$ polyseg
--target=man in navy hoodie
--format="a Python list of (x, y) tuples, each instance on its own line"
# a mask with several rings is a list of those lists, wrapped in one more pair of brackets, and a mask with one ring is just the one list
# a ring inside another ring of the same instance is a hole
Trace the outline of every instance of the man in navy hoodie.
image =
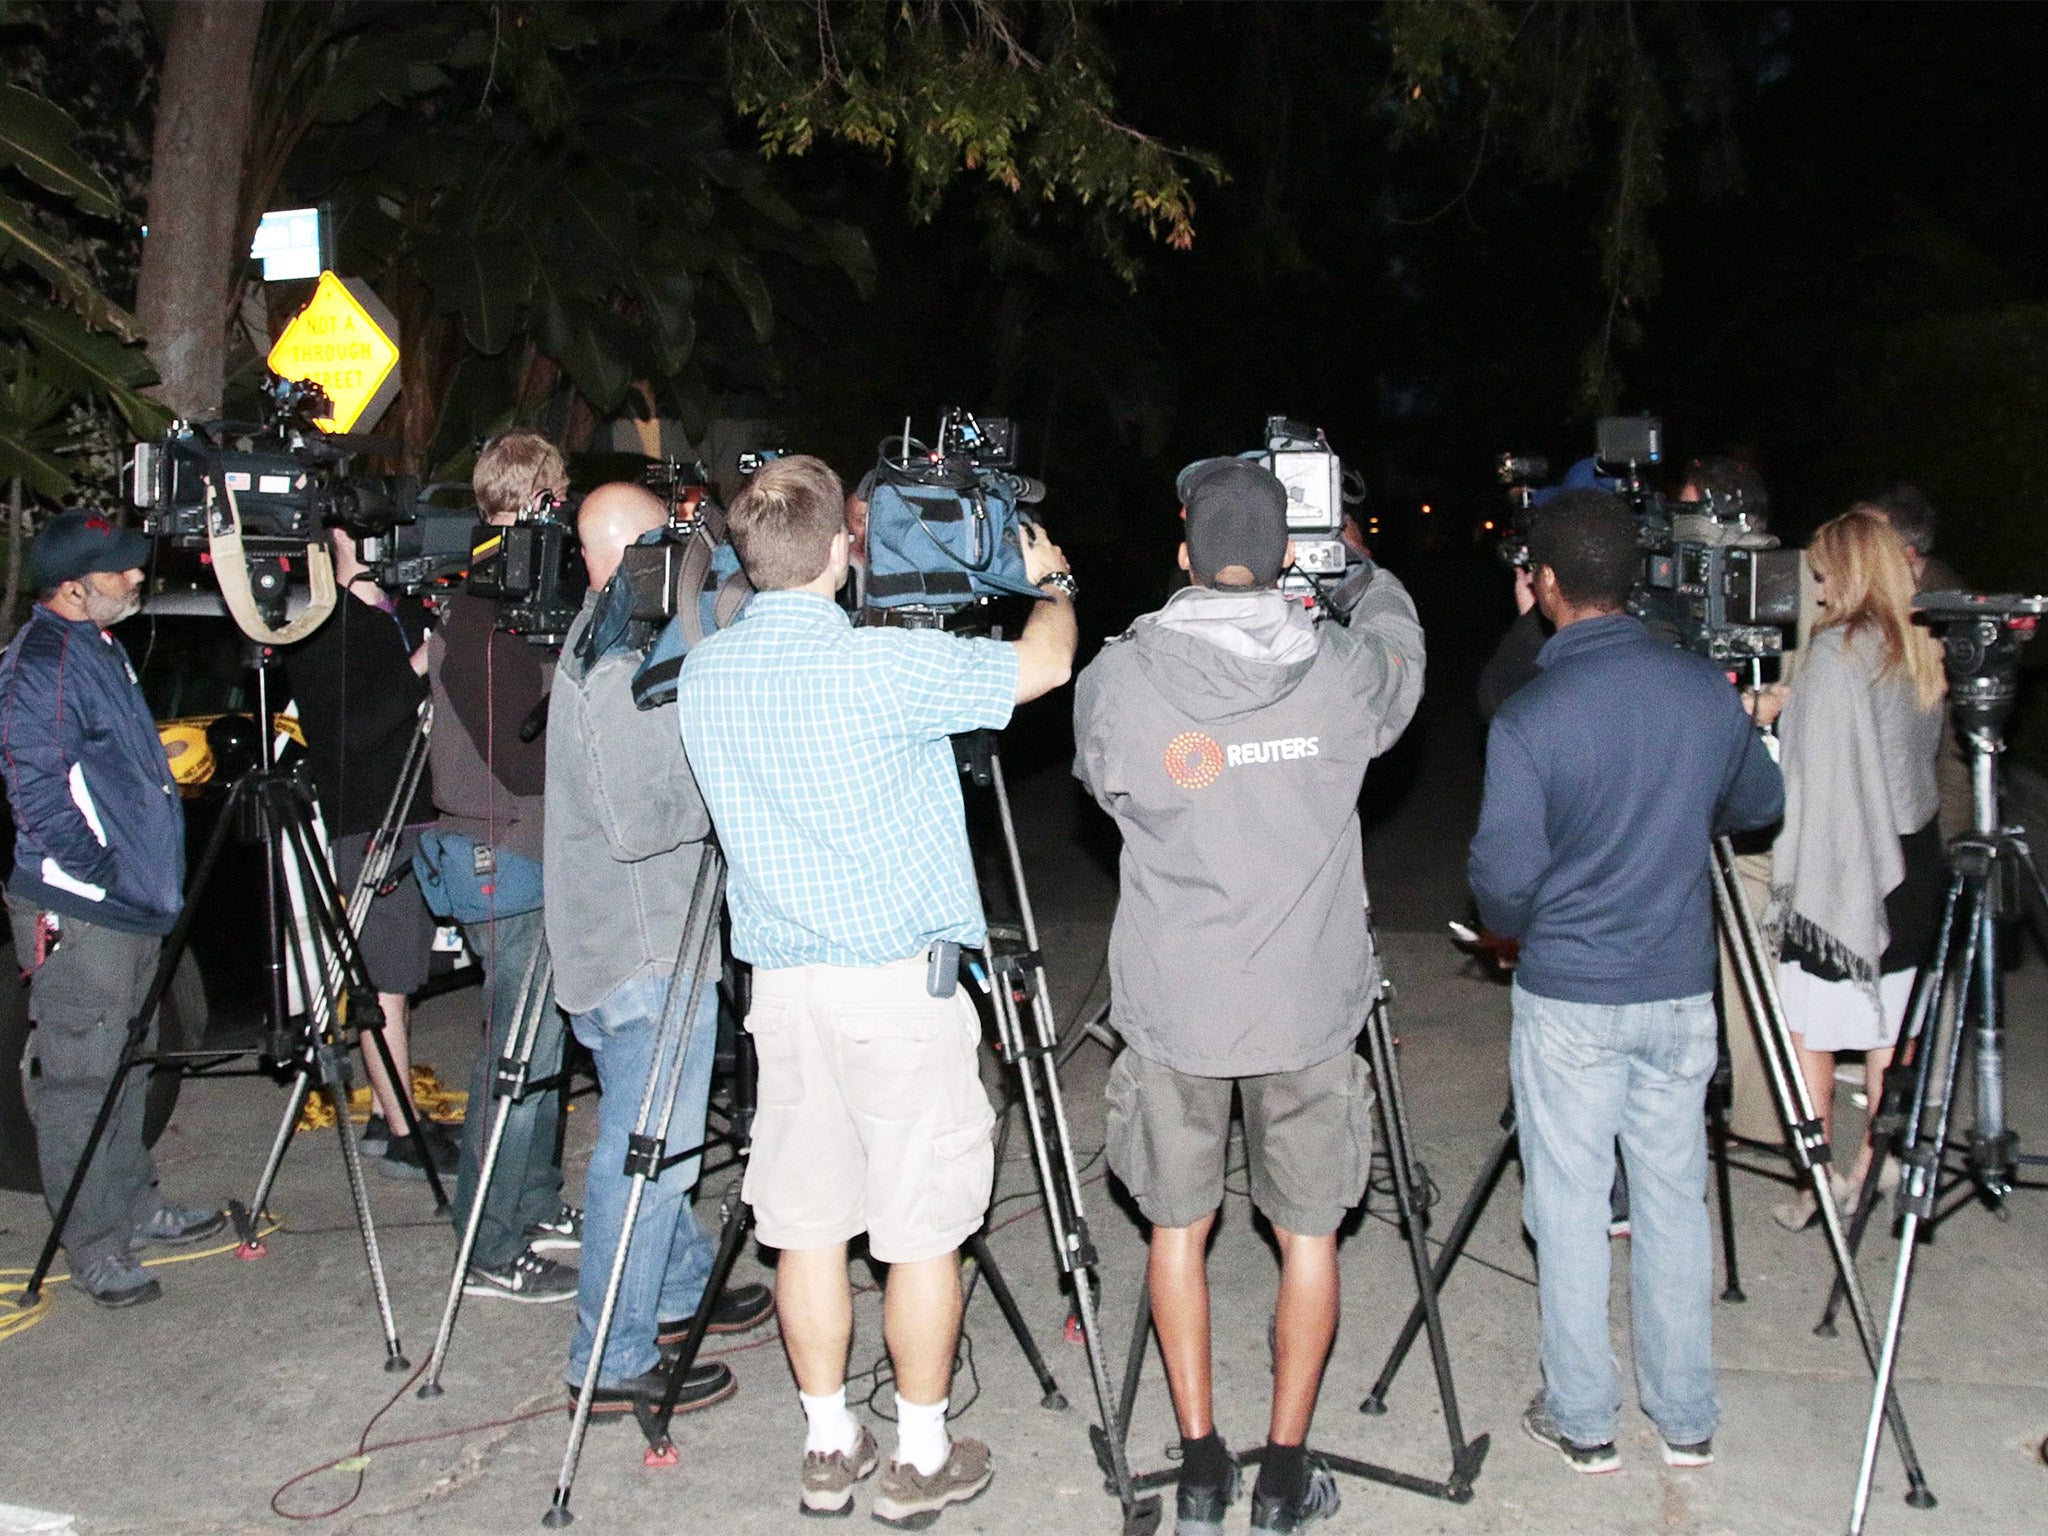
[(1541, 674), (1502, 704), (1491, 725), (1481, 823), (1470, 849), (1469, 879), (1486, 927), (1523, 943), (1513, 989), (1511, 1070), (1525, 1180), (1524, 1220), (1538, 1248), (1544, 1389), (1523, 1417), (1525, 1430), (1583, 1473), (1616, 1470), (1617, 1370), (1608, 1334), (1608, 1200), (1618, 1136), (1631, 1182), (1632, 1336), (1639, 1402), (1662, 1435), (1664, 1461), (1680, 1468), (1710, 1464), (1717, 1417), (1710, 1338), (1711, 1242), (1705, 1199), (1704, 1094), (1718, 1054), (1712, 993), (1716, 956), (1708, 865), (1712, 837), (1771, 824), (1783, 812), (1782, 778), (1725, 674), (1711, 662), (1663, 643), (1623, 610), (1641, 558), (1633, 518), (1618, 497), (1576, 490), (1553, 499), (1529, 536), (1537, 602), (1557, 631), (1537, 655)]
[[(17, 960), (31, 978), (25, 1096), (35, 1127), (45, 1196), (53, 1215), (72, 1179), (125, 1043), (127, 1026), (150, 990), (162, 944), (182, 908), (183, 815), (161, 740), (126, 653), (106, 629), (138, 610), (147, 540), (95, 513), (76, 508), (59, 514), (35, 540), (28, 559), (38, 602), (0, 661), (0, 755), (16, 825), (15, 863), (7, 889)], [(145, 1082), (129, 1074), (62, 1235), (75, 1286), (101, 1305), (120, 1308), (156, 1299), (161, 1287), (138, 1264), (133, 1249), (147, 1243), (190, 1243), (223, 1229), (223, 1212), (182, 1208), (163, 1201), (143, 1134)]]

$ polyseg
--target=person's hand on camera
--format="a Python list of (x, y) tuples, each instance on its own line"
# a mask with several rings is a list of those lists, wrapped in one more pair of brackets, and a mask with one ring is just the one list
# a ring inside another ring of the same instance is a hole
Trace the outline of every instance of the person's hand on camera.
[(1752, 690), (1745, 690), (1741, 695), (1744, 707), (1759, 727), (1770, 727), (1779, 716), (1790, 693), (1789, 684), (1774, 683)]
[(1514, 574), (1514, 586), (1513, 593), (1517, 615), (1528, 615), (1536, 606), (1536, 597), (1534, 587), (1533, 571), (1528, 566), (1516, 566)]
[(1066, 558), (1041, 527), (1031, 524), (1020, 524), (1021, 547), (1027, 578), (1034, 586), (1042, 583), (1046, 577), (1059, 573), (1070, 573), (1070, 567)]

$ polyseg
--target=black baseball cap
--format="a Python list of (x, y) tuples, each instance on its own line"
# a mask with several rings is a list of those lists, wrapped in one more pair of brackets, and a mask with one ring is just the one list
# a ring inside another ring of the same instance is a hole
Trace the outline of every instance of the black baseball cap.
[(56, 515), (32, 541), (29, 553), (29, 573), (34, 589), (40, 594), (90, 572), (119, 572), (142, 567), (150, 554), (150, 541), (139, 532), (116, 525), (106, 514), (87, 508), (69, 508)]
[(1185, 511), (1186, 541), (1193, 576), (1204, 585), (1216, 586), (1215, 573), (1234, 565), (1251, 571), (1250, 589), (1273, 585), (1283, 568), (1288, 540), (1286, 488), (1270, 470), (1245, 458), (1222, 457), (1200, 460), (1187, 466), (1177, 477), (1176, 488)]

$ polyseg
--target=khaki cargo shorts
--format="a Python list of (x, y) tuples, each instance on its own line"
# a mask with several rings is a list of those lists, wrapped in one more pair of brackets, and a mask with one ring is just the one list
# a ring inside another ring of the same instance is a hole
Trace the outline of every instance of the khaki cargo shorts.
[(1241, 1094), (1253, 1202), (1277, 1228), (1302, 1236), (1329, 1235), (1365, 1194), (1374, 1144), (1373, 1090), (1366, 1062), (1350, 1047), (1324, 1062), (1294, 1072), (1234, 1079), (1185, 1075), (1126, 1048), (1113, 1063), (1108, 1082), (1108, 1162), (1150, 1222), (1166, 1229), (1190, 1226), (1216, 1210), (1222, 1203), (1233, 1090)]
[(964, 989), (941, 1001), (928, 995), (927, 961), (921, 956), (883, 966), (755, 969), (748, 1024), (759, 1058), (758, 1112), (743, 1194), (754, 1209), (760, 1241), (781, 1250), (832, 1247), (866, 1231), (872, 1257), (886, 1263), (916, 1262), (950, 1253), (982, 1225), (992, 1189), (994, 1116), (977, 1070), (980, 1021)]

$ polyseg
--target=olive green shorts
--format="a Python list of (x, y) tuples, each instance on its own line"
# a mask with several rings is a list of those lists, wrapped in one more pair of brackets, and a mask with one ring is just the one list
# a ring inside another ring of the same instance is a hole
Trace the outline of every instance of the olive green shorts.
[(1241, 1096), (1253, 1202), (1277, 1228), (1302, 1236), (1328, 1235), (1365, 1195), (1374, 1144), (1373, 1091), (1367, 1063), (1351, 1048), (1308, 1068), (1288, 1073), (1232, 1078), (1193, 1077), (1147, 1059), (1127, 1047), (1112, 1065), (1108, 1086), (1108, 1161), (1147, 1219), (1157, 1227), (1186, 1228), (1218, 1209), (1223, 1199), (1233, 1090)]

